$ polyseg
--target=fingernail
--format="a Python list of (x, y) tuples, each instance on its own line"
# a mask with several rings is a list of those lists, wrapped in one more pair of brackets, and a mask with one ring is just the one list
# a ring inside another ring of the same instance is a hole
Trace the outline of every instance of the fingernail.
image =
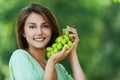
[(68, 28), (71, 26), (67, 25)]

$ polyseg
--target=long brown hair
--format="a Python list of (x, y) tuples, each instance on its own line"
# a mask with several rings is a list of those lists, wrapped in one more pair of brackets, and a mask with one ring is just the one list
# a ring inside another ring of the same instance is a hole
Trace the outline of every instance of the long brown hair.
[(52, 31), (52, 35), (51, 39), (48, 44), (47, 46), (51, 46), (55, 41), (55, 40), (57, 37), (58, 35), (59, 37), (59, 29), (57, 21), (55, 17), (52, 12), (48, 9), (36, 3), (31, 3), (29, 6), (24, 8), (21, 12), (18, 19), (16, 26), (16, 32), (18, 47), (21, 49), (27, 49), (28, 48), (28, 44), (26, 40), (23, 36), (24, 31), (24, 27), (26, 20), (27, 17), (33, 12), (37, 13), (41, 15), (47, 20), (50, 25)]

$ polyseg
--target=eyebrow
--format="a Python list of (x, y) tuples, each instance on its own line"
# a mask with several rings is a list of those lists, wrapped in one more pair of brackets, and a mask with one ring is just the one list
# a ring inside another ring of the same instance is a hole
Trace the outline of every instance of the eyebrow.
[[(36, 23), (32, 22), (28, 23), (25, 24), (31, 24), (36, 25)], [(45, 21), (45, 22), (42, 23), (43, 26), (43, 24), (47, 24), (49, 23)]]
[(35, 23), (31, 22), (29, 23), (25, 23), (27, 24), (31, 24), (35, 25)]
[(48, 24), (48, 22), (44, 21), (46, 22), (42, 23), (43, 24)]

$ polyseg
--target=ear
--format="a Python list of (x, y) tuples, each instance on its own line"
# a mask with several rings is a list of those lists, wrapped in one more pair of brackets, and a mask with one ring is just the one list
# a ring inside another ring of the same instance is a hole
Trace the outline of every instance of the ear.
[(23, 32), (22, 36), (25, 38), (26, 38), (25, 34)]

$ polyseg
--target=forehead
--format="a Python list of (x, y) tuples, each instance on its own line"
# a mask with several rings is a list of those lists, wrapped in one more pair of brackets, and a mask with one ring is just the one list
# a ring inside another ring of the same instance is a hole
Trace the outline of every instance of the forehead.
[(46, 20), (43, 15), (33, 12), (26, 18), (26, 23), (31, 22), (46, 22)]

